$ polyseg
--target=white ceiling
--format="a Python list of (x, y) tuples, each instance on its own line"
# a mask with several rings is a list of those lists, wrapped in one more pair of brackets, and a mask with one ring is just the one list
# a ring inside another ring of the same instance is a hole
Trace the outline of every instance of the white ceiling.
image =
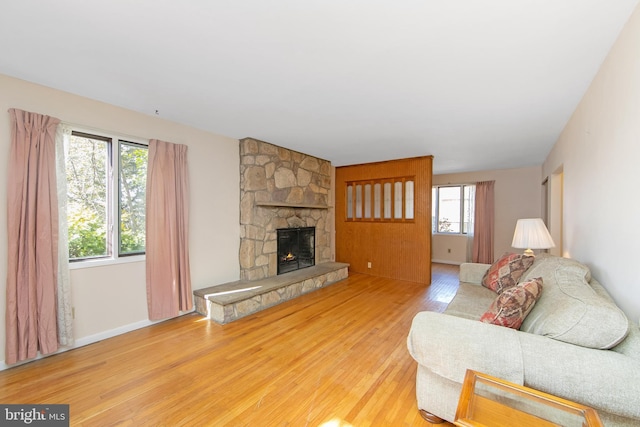
[(330, 160), (335, 166), (433, 154), (436, 173), (541, 165), (639, 0), (134, 0), (17, 0), (0, 2), (0, 73), (5, 74), (153, 115), (157, 109), (160, 117), (236, 138), (252, 137)]

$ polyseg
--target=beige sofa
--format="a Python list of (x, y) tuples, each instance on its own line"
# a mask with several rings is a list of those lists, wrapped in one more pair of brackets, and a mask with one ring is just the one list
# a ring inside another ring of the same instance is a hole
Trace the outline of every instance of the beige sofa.
[(593, 407), (606, 426), (640, 426), (640, 331), (637, 324), (631, 324), (599, 283), (592, 278), (588, 268), (574, 260), (541, 254), (519, 280), (543, 277), (543, 292), (518, 330), (482, 322), (478, 320), (496, 298), (496, 293), (480, 284), (489, 264), (463, 264), (460, 269), (460, 288), (444, 313), (422, 312), (415, 316), (407, 341), (409, 352), (417, 362), (417, 404), (423, 415), (453, 421), (466, 368), (472, 369)]

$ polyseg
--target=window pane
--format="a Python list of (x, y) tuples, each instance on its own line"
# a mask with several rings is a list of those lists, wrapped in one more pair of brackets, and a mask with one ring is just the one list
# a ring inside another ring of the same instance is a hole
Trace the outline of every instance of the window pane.
[(120, 238), (119, 255), (144, 253), (145, 249), (145, 203), (148, 147), (120, 141), (120, 194), (119, 198), (120, 206), (119, 212), (120, 216)]
[(402, 213), (403, 205), (402, 201), (403, 197), (402, 186), (402, 182), (395, 182), (394, 197), (394, 215), (395, 219), (402, 219)]
[(374, 186), (374, 218), (376, 219), (380, 219), (381, 217), (381, 203), (382, 205), (381, 196), (381, 184), (377, 182)]
[(364, 212), (364, 218), (371, 218), (371, 184), (365, 184), (364, 189), (364, 201), (365, 205)]
[(356, 213), (355, 217), (358, 218), (362, 218), (362, 186), (360, 185), (356, 185), (356, 207), (355, 211)]
[(436, 217), (437, 201), (436, 197), (437, 193), (437, 189), (436, 187), (432, 187), (432, 195), (431, 199), (432, 213), (431, 223), (432, 227), (432, 233), (436, 233), (436, 223), (437, 225)]
[(453, 187), (439, 187), (438, 202), (438, 232), (445, 233), (460, 233), (461, 212), (460, 207), (460, 196), (461, 190), (459, 186)]
[(347, 218), (350, 218), (349, 219), (353, 218), (353, 186), (349, 185), (348, 187), (347, 185)]
[(463, 233), (473, 233), (473, 227), (475, 211), (475, 185), (468, 185), (464, 187), (464, 198), (463, 207), (464, 211), (463, 226)]
[(413, 181), (405, 181), (405, 219), (414, 219), (414, 185)]
[(108, 213), (109, 207), (107, 196), (107, 176), (109, 169), (109, 154), (110, 144), (108, 140), (72, 134), (68, 139), (66, 150), (67, 204), (68, 237), (69, 243), (69, 260), (109, 255), (108, 223), (109, 217)]
[(391, 208), (392, 204), (391, 195), (391, 183), (387, 182), (388, 183), (384, 183), (384, 218), (387, 219), (391, 219)]

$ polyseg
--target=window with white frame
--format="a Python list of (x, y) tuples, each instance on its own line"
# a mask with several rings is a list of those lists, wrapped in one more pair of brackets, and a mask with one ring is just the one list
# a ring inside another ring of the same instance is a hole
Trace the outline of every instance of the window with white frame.
[(69, 260), (73, 262), (100, 259), (112, 259), (145, 253), (145, 211), (148, 141), (137, 141), (101, 132), (86, 132), (75, 129), (65, 140), (65, 166), (67, 181), (67, 215), (69, 250)]
[(467, 234), (473, 231), (473, 224), (475, 197), (475, 185), (442, 185), (442, 186), (432, 186), (432, 233), (451, 234)]

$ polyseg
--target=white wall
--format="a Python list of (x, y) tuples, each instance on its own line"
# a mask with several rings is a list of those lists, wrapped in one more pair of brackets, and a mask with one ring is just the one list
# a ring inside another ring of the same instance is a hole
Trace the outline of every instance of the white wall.
[[(498, 259), (504, 252), (514, 252), (511, 243), (516, 223), (519, 218), (541, 217), (541, 199), (542, 189), (541, 170), (540, 166), (522, 168), (481, 171), (476, 172), (433, 175), (433, 185), (457, 184), (474, 183), (480, 181), (486, 181), (495, 180), (494, 192), (495, 199), (494, 259)], [(432, 239), (432, 259), (436, 262), (459, 264), (466, 261), (466, 236), (439, 235), (435, 234)], [(451, 254), (447, 250), (451, 248)]]
[[(16, 108), (53, 116), (66, 122), (148, 139), (153, 138), (189, 145), (188, 158), (190, 170), (191, 202), (190, 211), (190, 256), (193, 289), (197, 289), (239, 279), (239, 148), (237, 140), (181, 125), (156, 117), (135, 112), (1, 75), (0, 76), (0, 169), (6, 171), (9, 157), (10, 133), (8, 108)], [(83, 344), (148, 324), (146, 303), (145, 262), (139, 262), (83, 269), (71, 270), (72, 299), (75, 310), (75, 336), (78, 343)], [(7, 264), (6, 194), (7, 178), (6, 173), (0, 173), (0, 280), (5, 281)], [(0, 293), (0, 360), (4, 358), (5, 334), (5, 291)]]
[(639, 194), (640, 173), (640, 7), (638, 7), (621, 33), (594, 80), (543, 165), (543, 176), (548, 176), (561, 167), (563, 171), (563, 241), (564, 255), (584, 262), (591, 267), (593, 275), (601, 281), (624, 311), (637, 322), (640, 313), (640, 274), (634, 250), (640, 240), (638, 221), (640, 217), (640, 200)]

